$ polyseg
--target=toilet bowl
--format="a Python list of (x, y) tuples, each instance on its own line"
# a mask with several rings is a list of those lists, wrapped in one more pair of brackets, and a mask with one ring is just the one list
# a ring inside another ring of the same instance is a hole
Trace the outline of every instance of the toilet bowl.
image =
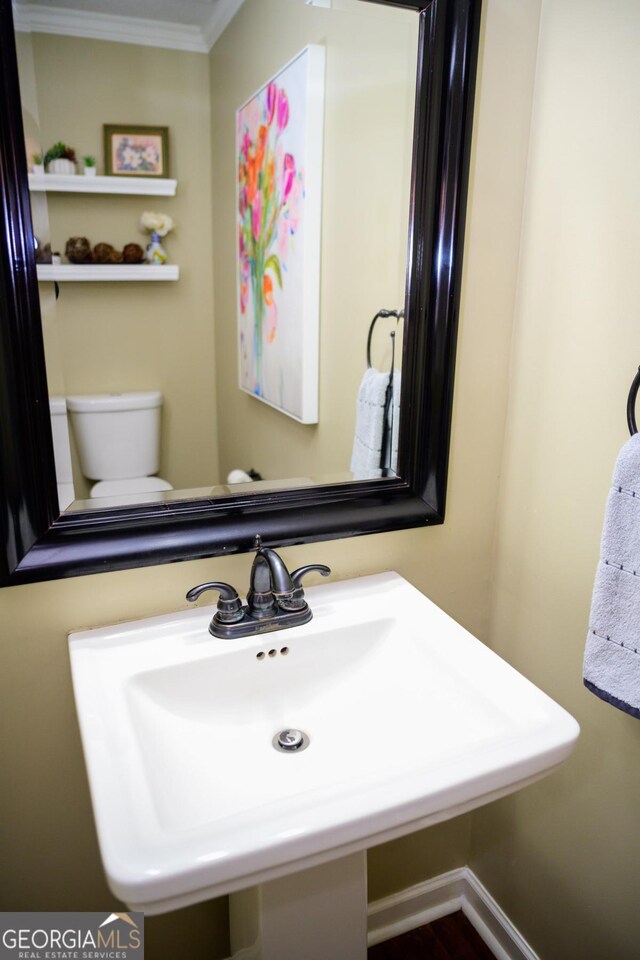
[(76, 396), (67, 396), (67, 403), (83, 475), (96, 482), (90, 492), (91, 498), (125, 496), (173, 489), (170, 483), (156, 475), (159, 466), (160, 448), (160, 422), (162, 395), (157, 391)]
[(91, 488), (90, 494), (91, 498), (104, 497), (112, 497), (139, 494), (160, 491), (169, 491), (173, 489), (171, 484), (159, 477), (151, 476), (152, 477), (132, 478), (121, 480), (112, 480), (100, 481)]

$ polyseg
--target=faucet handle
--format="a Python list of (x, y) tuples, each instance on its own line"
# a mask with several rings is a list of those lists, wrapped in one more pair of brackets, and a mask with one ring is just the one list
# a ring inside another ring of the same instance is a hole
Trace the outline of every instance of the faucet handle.
[(301, 567), (292, 572), (291, 577), (293, 583), (296, 588), (302, 588), (302, 578), (311, 572), (315, 571), (320, 572), (323, 577), (325, 577), (331, 574), (331, 569), (327, 566), (323, 564), (310, 564)]
[(238, 593), (233, 586), (224, 582), (207, 582), (194, 587), (186, 593), (186, 598), (190, 603), (195, 601), (207, 590), (214, 589), (218, 591), (220, 595), (217, 605), (217, 617), (220, 622), (227, 623), (237, 622), (243, 618), (244, 613)]
[(324, 578), (331, 573), (331, 569), (327, 566), (322, 564), (310, 564), (299, 568), (291, 574), (291, 578), (294, 588), (290, 596), (286, 598), (279, 597), (278, 602), (281, 607), (286, 610), (292, 611), (304, 609), (307, 605), (304, 596), (304, 591), (302, 585), (302, 579), (309, 573), (315, 571), (320, 572)]

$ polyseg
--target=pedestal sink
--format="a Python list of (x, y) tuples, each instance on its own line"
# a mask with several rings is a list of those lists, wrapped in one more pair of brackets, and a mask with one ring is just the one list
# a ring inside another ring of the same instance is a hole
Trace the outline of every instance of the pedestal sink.
[[(72, 634), (69, 639), (74, 690), (102, 856), (111, 890), (132, 908), (153, 914), (242, 890), (231, 902), (232, 944), (238, 956), (304, 960), (357, 960), (366, 956), (365, 848), (449, 818), (518, 789), (548, 774), (568, 756), (579, 733), (573, 718), (398, 575), (389, 573), (309, 588), (306, 595), (314, 615), (312, 622), (286, 631), (229, 642), (208, 634), (211, 607)], [(292, 929), (289, 914), (298, 918), (299, 934)], [(306, 904), (302, 916), (295, 900), (301, 896)]]

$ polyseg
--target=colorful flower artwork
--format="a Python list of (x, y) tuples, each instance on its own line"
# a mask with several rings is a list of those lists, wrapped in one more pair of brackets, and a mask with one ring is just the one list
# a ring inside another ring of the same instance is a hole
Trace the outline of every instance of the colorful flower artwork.
[(114, 168), (121, 172), (139, 173), (153, 173), (160, 167), (162, 156), (161, 145), (158, 138), (131, 136), (124, 135), (115, 146), (114, 157)]
[(236, 119), (238, 314), (241, 388), (304, 423), (317, 422), (318, 345), (321, 167), (324, 59), (324, 47), (308, 46), (238, 110)]

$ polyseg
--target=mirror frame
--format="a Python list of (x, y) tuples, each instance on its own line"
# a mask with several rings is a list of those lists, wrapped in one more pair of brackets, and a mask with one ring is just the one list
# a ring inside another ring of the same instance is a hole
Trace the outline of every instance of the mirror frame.
[(12, 585), (249, 551), (258, 532), (266, 545), (280, 546), (439, 524), (444, 520), (475, 82), (480, 26), (481, 0), (377, 0), (388, 5), (414, 9), (419, 17), (418, 63), (411, 188), (398, 476), (390, 478), (134, 506), (59, 514), (22, 121), (11, 0), (0, 0), (0, 191), (4, 224), (0, 236), (0, 534), (2, 538), (0, 585)]

